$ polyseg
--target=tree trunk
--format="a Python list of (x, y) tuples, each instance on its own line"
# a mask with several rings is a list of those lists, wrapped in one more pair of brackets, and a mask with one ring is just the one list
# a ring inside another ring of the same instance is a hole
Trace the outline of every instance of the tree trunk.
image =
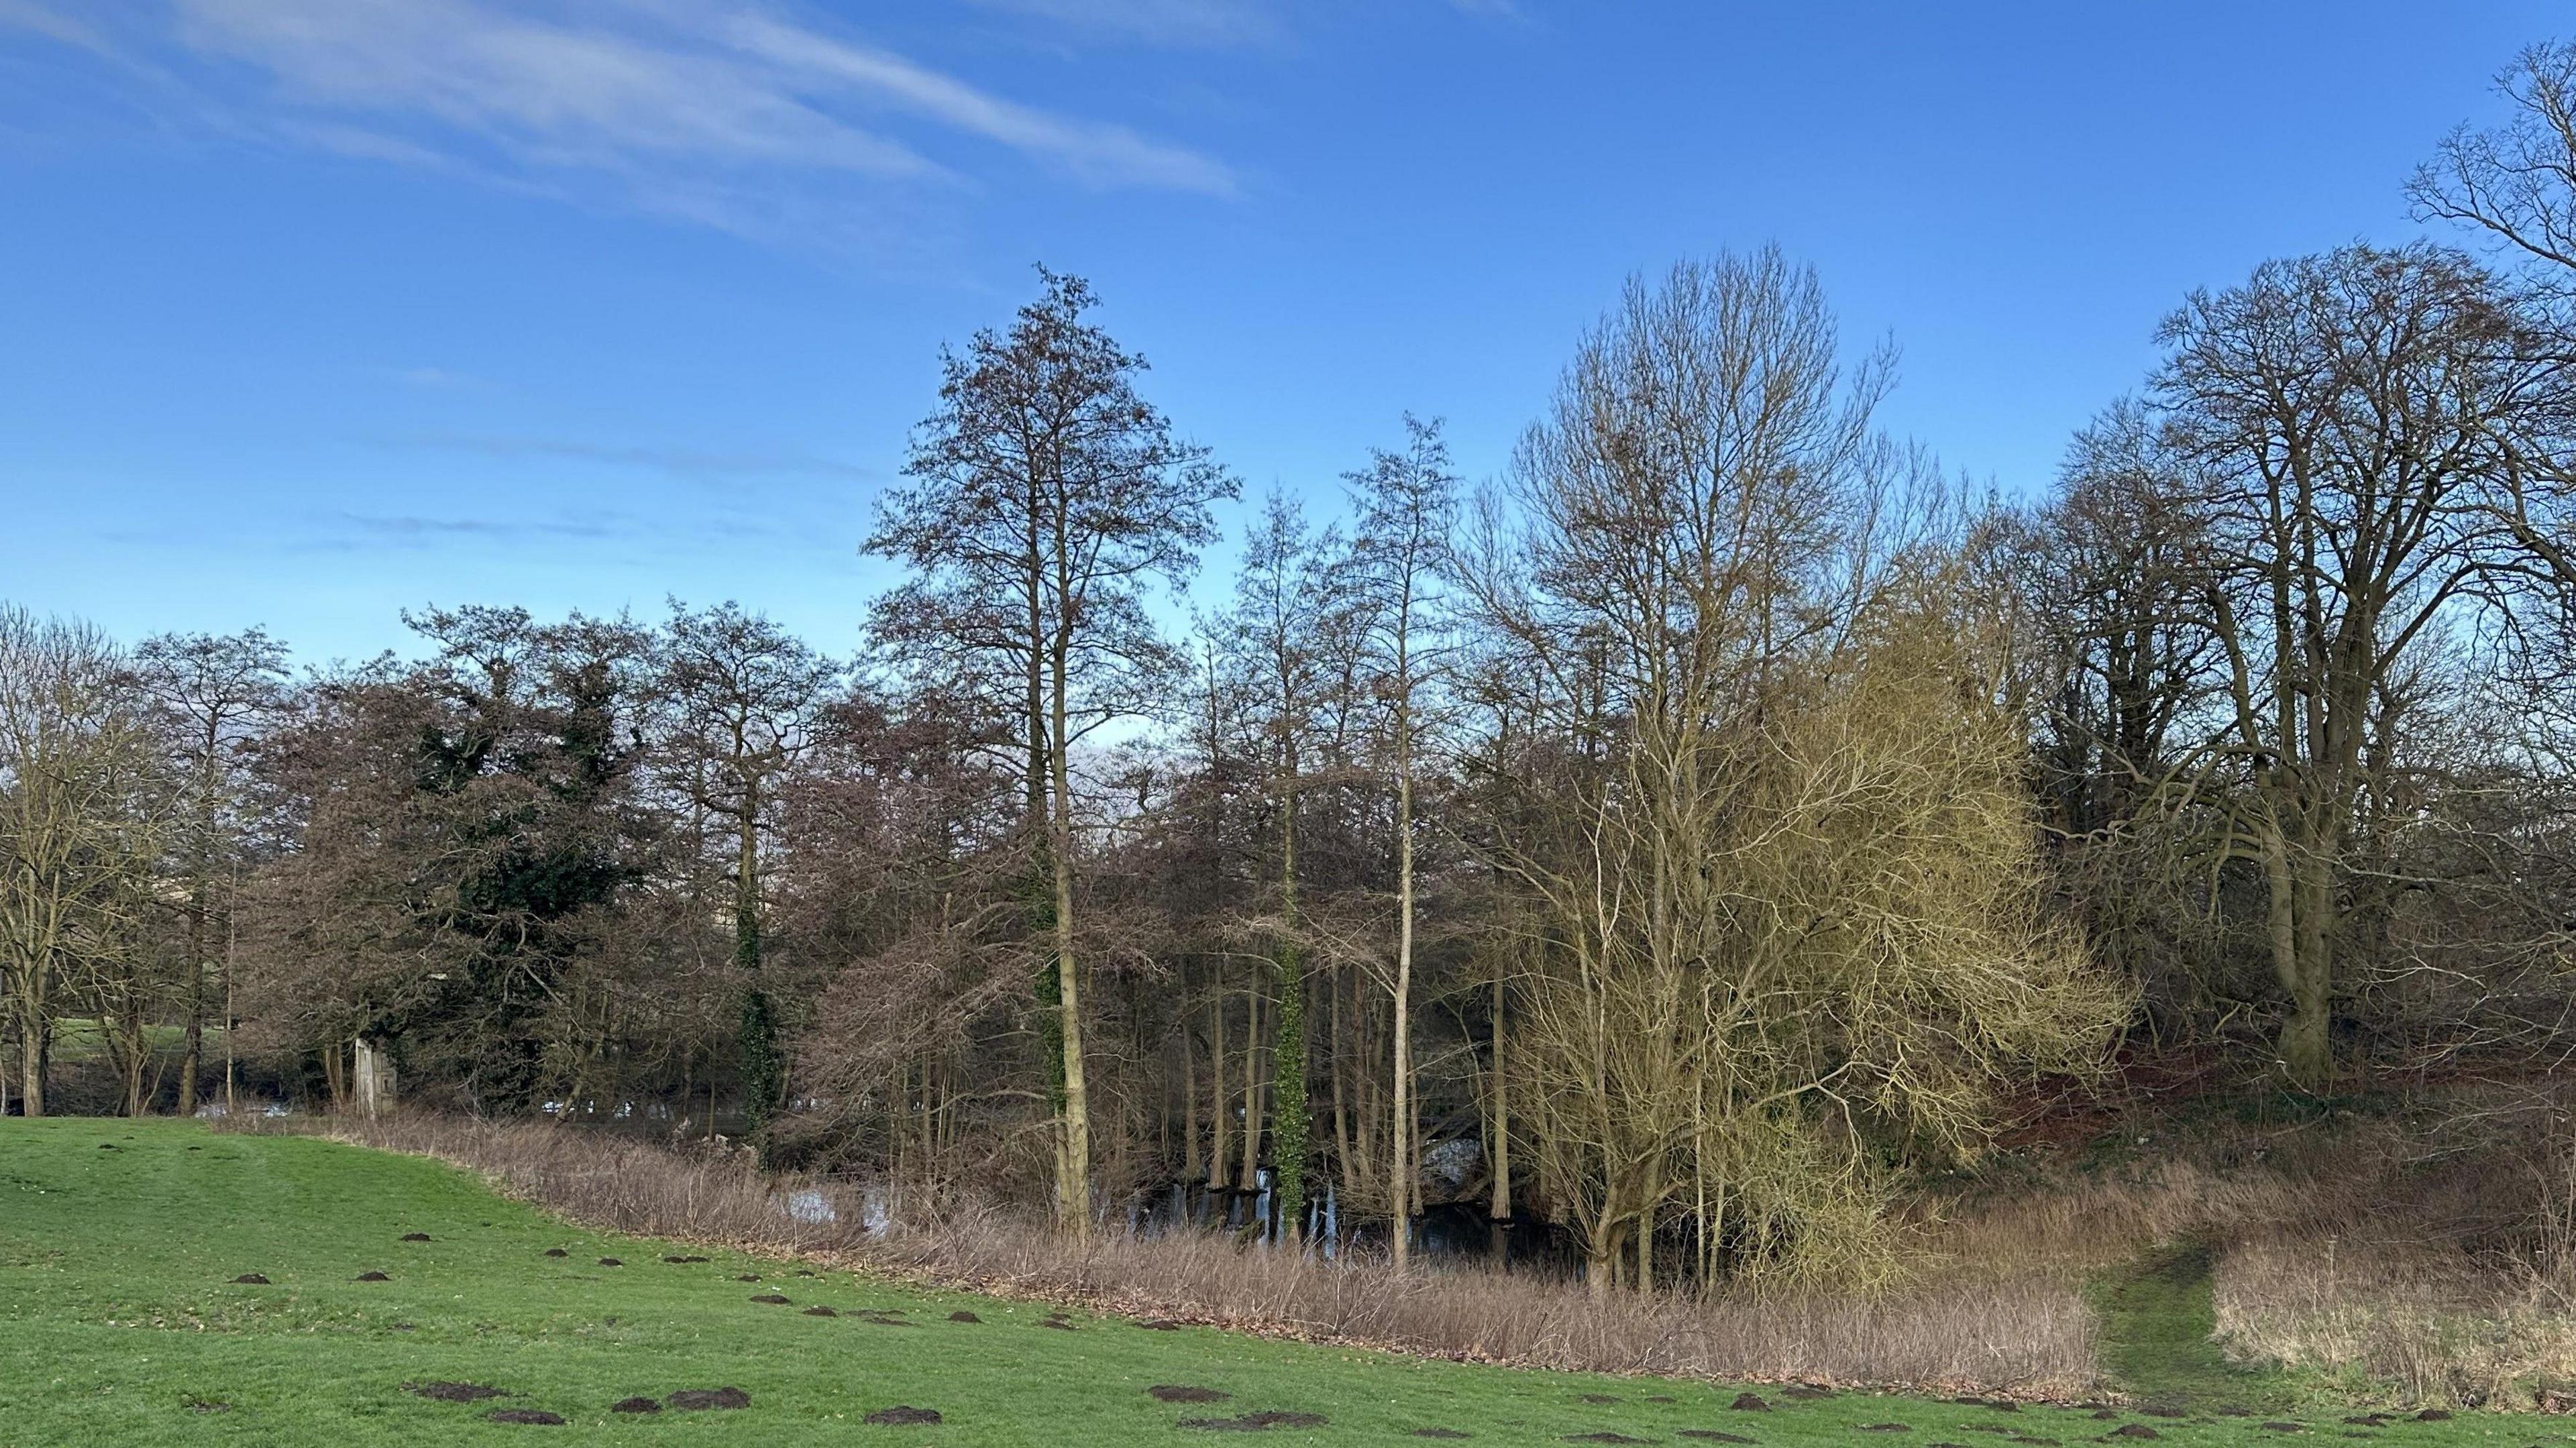
[(46, 1111), (45, 1084), (47, 1053), (45, 1047), (46, 1023), (41, 1013), (45, 1005), (40, 994), (35, 997), (33, 1009), (21, 1008), (21, 1097), (25, 1116), (32, 1119), (44, 1116)]
[(1508, 1226), (1513, 1212), (1510, 1185), (1510, 1125), (1505, 1048), (1505, 980), (1498, 961), (1491, 987), (1490, 1025), (1491, 1045), (1491, 1121), (1488, 1133), (1491, 1180), (1489, 1204), (1489, 1249), (1498, 1265), (1508, 1268)]
[(1273, 1050), (1274, 1159), (1277, 1203), (1283, 1241), (1301, 1241), (1305, 1165), (1312, 1130), (1305, 1078), (1305, 983), (1301, 947), (1292, 936), (1298, 925), (1298, 883), (1296, 854), (1297, 758), (1293, 743), (1287, 752), (1282, 831), (1283, 915), (1291, 937), (1280, 942), (1276, 961), (1278, 998)]
[(203, 1040), (207, 980), (205, 943), (207, 911), (202, 867), (191, 886), (191, 900), (185, 946), (187, 956), (186, 1021), (177, 1092), (176, 1113), (183, 1118), (194, 1116), (203, 1061)]
[(1394, 1139), (1391, 1164), (1394, 1175), (1392, 1241), (1393, 1264), (1401, 1271), (1408, 1265), (1416, 1175), (1409, 1020), (1414, 928), (1414, 874), (1412, 812), (1412, 746), (1409, 698), (1397, 704), (1398, 759), (1397, 763), (1398, 943), (1393, 1002), (1394, 1061), (1393, 1068)]
[(1258, 1178), (1264, 1133), (1265, 1115), (1263, 1058), (1266, 1049), (1263, 977), (1257, 970), (1247, 993), (1247, 1030), (1245, 1035), (1242, 1152), (1235, 1188), (1239, 1197), (1257, 1203)]
[(2281, 1028), (2277, 1047), (2285, 1076), (2300, 1091), (2324, 1090), (2332, 1077), (2330, 936), (2325, 916), (2331, 908), (2331, 884), (2321, 863), (2304, 849), (2294, 859), (2281, 803), (2276, 798), (2260, 830), (2260, 845), (2267, 886), (2266, 934), (2277, 980), (2289, 997), (2291, 1009)]
[(1069, 1226), (1078, 1239), (1090, 1236), (1090, 1118), (1085, 1065), (1080, 980), (1076, 955), (1072, 865), (1073, 836), (1068, 755), (1069, 738), (1067, 669), (1070, 639), (1059, 638), (1055, 652), (1049, 749), (1053, 792), (1049, 851), (1053, 891), (1055, 956), (1063, 1079), (1062, 1148), (1059, 1160), (1059, 1225)]
[[(1195, 1032), (1184, 1013), (1179, 1032), (1183, 1093), (1181, 1158), (1178, 1176), (1184, 1182), (1201, 1178), (1200, 1135), (1196, 1064)], [(1183, 965), (1184, 994), (1186, 990), (1187, 967)]]

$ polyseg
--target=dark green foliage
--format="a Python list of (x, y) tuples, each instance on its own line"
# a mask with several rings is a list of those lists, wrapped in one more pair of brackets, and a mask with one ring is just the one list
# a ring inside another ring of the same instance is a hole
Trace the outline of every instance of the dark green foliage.
[(1282, 947), (1275, 959), (1279, 990), (1273, 1089), (1273, 1157), (1280, 1230), (1284, 1238), (1302, 1233), (1305, 1202), (1305, 1178), (1310, 1152), (1311, 1114), (1306, 1083), (1305, 984), (1302, 952), (1294, 943)]
[(778, 1044), (777, 1026), (769, 994), (755, 984), (744, 990), (738, 1036), (744, 1112), (755, 1140), (764, 1137), (771, 1117), (784, 1098), (785, 1062)]

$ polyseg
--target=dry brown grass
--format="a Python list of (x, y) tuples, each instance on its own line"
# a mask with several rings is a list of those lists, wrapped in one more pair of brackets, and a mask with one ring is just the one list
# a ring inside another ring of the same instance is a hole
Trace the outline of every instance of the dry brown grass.
[[(2213, 1247), (2216, 1340), (2231, 1357), (2312, 1373), (2364, 1398), (2469, 1406), (2555, 1405), (2551, 1384), (2576, 1381), (2576, 1273), (2543, 1270), (2576, 1257), (2576, 1197), (2515, 1130), (2463, 1134), (2458, 1109), (2436, 1106), (2402, 1116), (2273, 1128), (2224, 1124), (2089, 1155), (2025, 1152), (1925, 1218), (1915, 1239), (1922, 1268), (1909, 1287), (1885, 1293), (1593, 1299), (1580, 1285), (1540, 1274), (1446, 1265), (1399, 1276), (1377, 1259), (1326, 1263), (1195, 1233), (1073, 1241), (978, 1202), (913, 1198), (878, 1236), (863, 1229), (860, 1189), (827, 1179), (761, 1177), (743, 1153), (686, 1150), (544, 1123), (501, 1124), (425, 1115), (289, 1124), (367, 1145), (431, 1155), (486, 1174), (503, 1191), (597, 1227), (822, 1259), (919, 1281), (1273, 1334), (1537, 1367), (1749, 1380), (1795, 1380), (2061, 1396), (2103, 1391), (2085, 1281), (2161, 1243), (2196, 1240)], [(837, 1207), (836, 1221), (800, 1221), (781, 1208), (785, 1194), (818, 1190)]]
[[(1907, 1290), (1872, 1296), (1592, 1297), (1579, 1285), (1539, 1275), (1458, 1266), (1398, 1274), (1378, 1260), (1331, 1263), (1200, 1234), (1106, 1235), (1084, 1243), (1033, 1228), (994, 1210), (957, 1204), (902, 1215), (880, 1236), (866, 1233), (856, 1190), (821, 1179), (761, 1178), (742, 1154), (689, 1153), (564, 1127), (406, 1115), (371, 1122), (346, 1118), (290, 1126), (369, 1146), (428, 1155), (483, 1173), (505, 1192), (596, 1227), (815, 1258), (927, 1282), (1279, 1335), (1542, 1368), (1748, 1380), (1799, 1380), (2046, 1395), (2078, 1394), (2096, 1387), (2091, 1317), (2075, 1277), (2061, 1270), (1945, 1270)], [(837, 1221), (798, 1221), (781, 1207), (783, 1193), (818, 1190), (837, 1206)]]
[(2216, 1344), (2235, 1361), (2286, 1368), (2359, 1398), (2440, 1406), (2563, 1407), (2556, 1385), (2576, 1382), (2576, 1155), (2534, 1133), (2522, 1098), (2466, 1089), (2423, 1096), (2402, 1113), (2279, 1126), (2206, 1122), (2179, 1140), (2163, 1136), (2080, 1170), (2066, 1162), (2041, 1172), (2028, 1190), (1963, 1211), (1931, 1234), (1939, 1249), (1965, 1261), (2050, 1260), (2076, 1274), (2110, 1266), (2159, 1243), (2192, 1240), (2210, 1244)]
[(2216, 1277), (2213, 1294), (2220, 1339), (2234, 1354), (2323, 1374), (2365, 1396), (2449, 1406), (2563, 1407), (2552, 1385), (2576, 1382), (2576, 1320), (2542, 1284), (2464, 1263), (2456, 1253), (2396, 1242), (2303, 1238), (2246, 1244), (2228, 1253)]
[(2544, 1125), (2555, 1112), (2529, 1110), (2529, 1099), (2463, 1091), (2410, 1114), (2317, 1135), (2285, 1160), (2281, 1174), (2300, 1190), (2294, 1207), (2237, 1221), (2212, 1283), (2218, 1340), (2231, 1356), (2301, 1370), (2338, 1383), (2357, 1396), (2434, 1405), (2567, 1408), (2576, 1373), (2576, 1297), (2567, 1196), (2570, 1145)]

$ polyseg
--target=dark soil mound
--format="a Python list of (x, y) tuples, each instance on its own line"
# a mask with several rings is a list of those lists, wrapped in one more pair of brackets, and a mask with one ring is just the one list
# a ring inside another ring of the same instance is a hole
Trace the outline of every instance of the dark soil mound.
[(2437, 1408), (2426, 1408), (2415, 1415), (2416, 1421), (2429, 1422), (2439, 1422), (2450, 1421), (2454, 1416), (2452, 1412)]
[(358, 1282), (386, 1282), (391, 1280), (388, 1274), (378, 1271), (369, 1271), (359, 1275), (351, 1280)]
[(762, 1280), (759, 1274), (741, 1274), (736, 1277), (735, 1281), (749, 1283)]
[(541, 1425), (565, 1425), (566, 1419), (550, 1411), (525, 1409), (497, 1409), (483, 1415), (487, 1421), (504, 1424)]
[(657, 1413), (663, 1410), (663, 1404), (650, 1396), (634, 1396), (623, 1399), (612, 1405), (609, 1410), (614, 1413), (634, 1414), (641, 1413)]
[(705, 1263), (711, 1259), (702, 1255), (667, 1255), (662, 1259), (668, 1264), (688, 1264)]
[(432, 1240), (429, 1234), (418, 1232), (413, 1232), (402, 1235), (399, 1240), (405, 1242), (428, 1242)]
[(424, 1398), (447, 1402), (472, 1402), (507, 1395), (503, 1390), (473, 1383), (443, 1381), (404, 1383), (404, 1389)]
[(1047, 1318), (1041, 1320), (1038, 1325), (1049, 1328), (1068, 1331), (1076, 1330), (1074, 1324), (1060, 1318)]
[(950, 1314), (947, 1320), (957, 1323), (981, 1323), (982, 1319), (972, 1311), (960, 1310)]
[(621, 1259), (614, 1257), (602, 1257), (597, 1260), (597, 1265), (604, 1267), (620, 1267), (624, 1265)]
[(561, 1248), (549, 1248), (542, 1253), (545, 1257), (559, 1259), (568, 1257), (568, 1252)]
[(942, 1423), (942, 1415), (936, 1410), (901, 1405), (868, 1413), (862, 1421), (868, 1424), (882, 1426), (901, 1426)]
[(1594, 1393), (1580, 1394), (1580, 1401), (1592, 1405), (1614, 1405), (1622, 1401), (1616, 1396)]
[(1654, 1440), (1634, 1438), (1615, 1432), (1596, 1432), (1568, 1436), (1567, 1442), (1618, 1445), (1648, 1444)]
[(1730, 1404), (1731, 1409), (1742, 1411), (1771, 1411), (1771, 1404), (1757, 1394), (1746, 1392), (1736, 1396)]
[(735, 1409), (749, 1408), (751, 1401), (749, 1395), (737, 1387), (728, 1386), (715, 1389), (699, 1390), (680, 1390), (667, 1395), (664, 1401), (671, 1408), (685, 1410)]
[(1307, 1428), (1324, 1426), (1328, 1421), (1323, 1415), (1291, 1411), (1266, 1411), (1232, 1419), (1183, 1419), (1178, 1427), (1216, 1431), (1265, 1431), (1272, 1428)]
[(234, 1285), (271, 1285), (270, 1280), (261, 1273), (252, 1272), (242, 1274), (231, 1280)]
[(803, 1309), (803, 1315), (822, 1317), (838, 1317), (837, 1312), (832, 1307), (820, 1304)]
[(2162, 1435), (2154, 1428), (2141, 1424), (2125, 1424), (2111, 1431), (2108, 1437), (2119, 1439), (2159, 1439)]
[(771, 1293), (753, 1294), (748, 1300), (754, 1303), (777, 1305), (783, 1305), (789, 1303), (790, 1299), (783, 1294)]
[(1224, 1401), (1230, 1397), (1228, 1393), (1204, 1387), (1166, 1384), (1151, 1386), (1146, 1390), (1155, 1400), (1167, 1403), (1203, 1404)]
[(1462, 1440), (1468, 1438), (1472, 1435), (1457, 1430), (1441, 1427), (1429, 1427), (1412, 1430), (1411, 1436), (1418, 1438), (1450, 1440)]

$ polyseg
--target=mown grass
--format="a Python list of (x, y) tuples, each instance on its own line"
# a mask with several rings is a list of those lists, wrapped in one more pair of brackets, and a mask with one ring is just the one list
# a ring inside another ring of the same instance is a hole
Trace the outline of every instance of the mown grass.
[[(1121, 1317), (1074, 1314), (1071, 1331), (1043, 1328), (1043, 1305), (932, 1292), (745, 1254), (582, 1230), (494, 1194), (469, 1174), (429, 1161), (308, 1138), (215, 1134), (185, 1123), (62, 1120), (0, 1124), (0, 1444), (222, 1443), (362, 1445), (424, 1442), (1109, 1444), (1207, 1442), (1181, 1420), (1284, 1411), (1323, 1415), (1323, 1427), (1269, 1429), (1264, 1437), (1297, 1444), (1389, 1443), (1439, 1428), (1497, 1446), (1582, 1441), (1686, 1442), (1713, 1431), (1768, 1445), (1967, 1442), (2086, 1443), (2131, 1423), (2187, 1445), (2231, 1445), (2278, 1437), (2210, 1404), (2179, 1420), (2032, 1405), (2015, 1411), (1852, 1392), (1808, 1403), (1764, 1387), (1772, 1412), (1734, 1411), (1732, 1385), (1518, 1371), (1186, 1329), (1150, 1332)], [(2350, 1431), (2412, 1447), (2559, 1440), (2561, 1423), (2494, 1416), (2363, 1429), (2313, 1409), (2304, 1420), (2312, 1437)], [(612, 1415), (618, 1399), (728, 1385), (750, 1394), (745, 1410)], [(429, 1401), (403, 1387), (432, 1379), (492, 1385), (510, 1396), (472, 1405)], [(1163, 1404), (1145, 1392), (1156, 1383), (1206, 1387), (1231, 1396), (1205, 1407)], [(938, 1410), (938, 1426), (877, 1427), (865, 1415), (901, 1404)], [(566, 1427), (499, 1425), (483, 1419), (495, 1406), (556, 1412)], [(881, 1326), (853, 1315), (863, 1308), (896, 1313), (914, 1326)], [(748, 1300), (772, 1290), (793, 1299), (782, 1307)], [(232, 1284), (254, 1271), (270, 1285)]]
[(2097, 1280), (2094, 1297), (2102, 1322), (2097, 1348), (2113, 1380), (2147, 1404), (2208, 1410), (2226, 1404), (2275, 1410), (2288, 1400), (2287, 1388), (2274, 1376), (2247, 1371), (2228, 1363), (2215, 1342), (2210, 1249), (2203, 1243), (2186, 1242), (2157, 1249)]

